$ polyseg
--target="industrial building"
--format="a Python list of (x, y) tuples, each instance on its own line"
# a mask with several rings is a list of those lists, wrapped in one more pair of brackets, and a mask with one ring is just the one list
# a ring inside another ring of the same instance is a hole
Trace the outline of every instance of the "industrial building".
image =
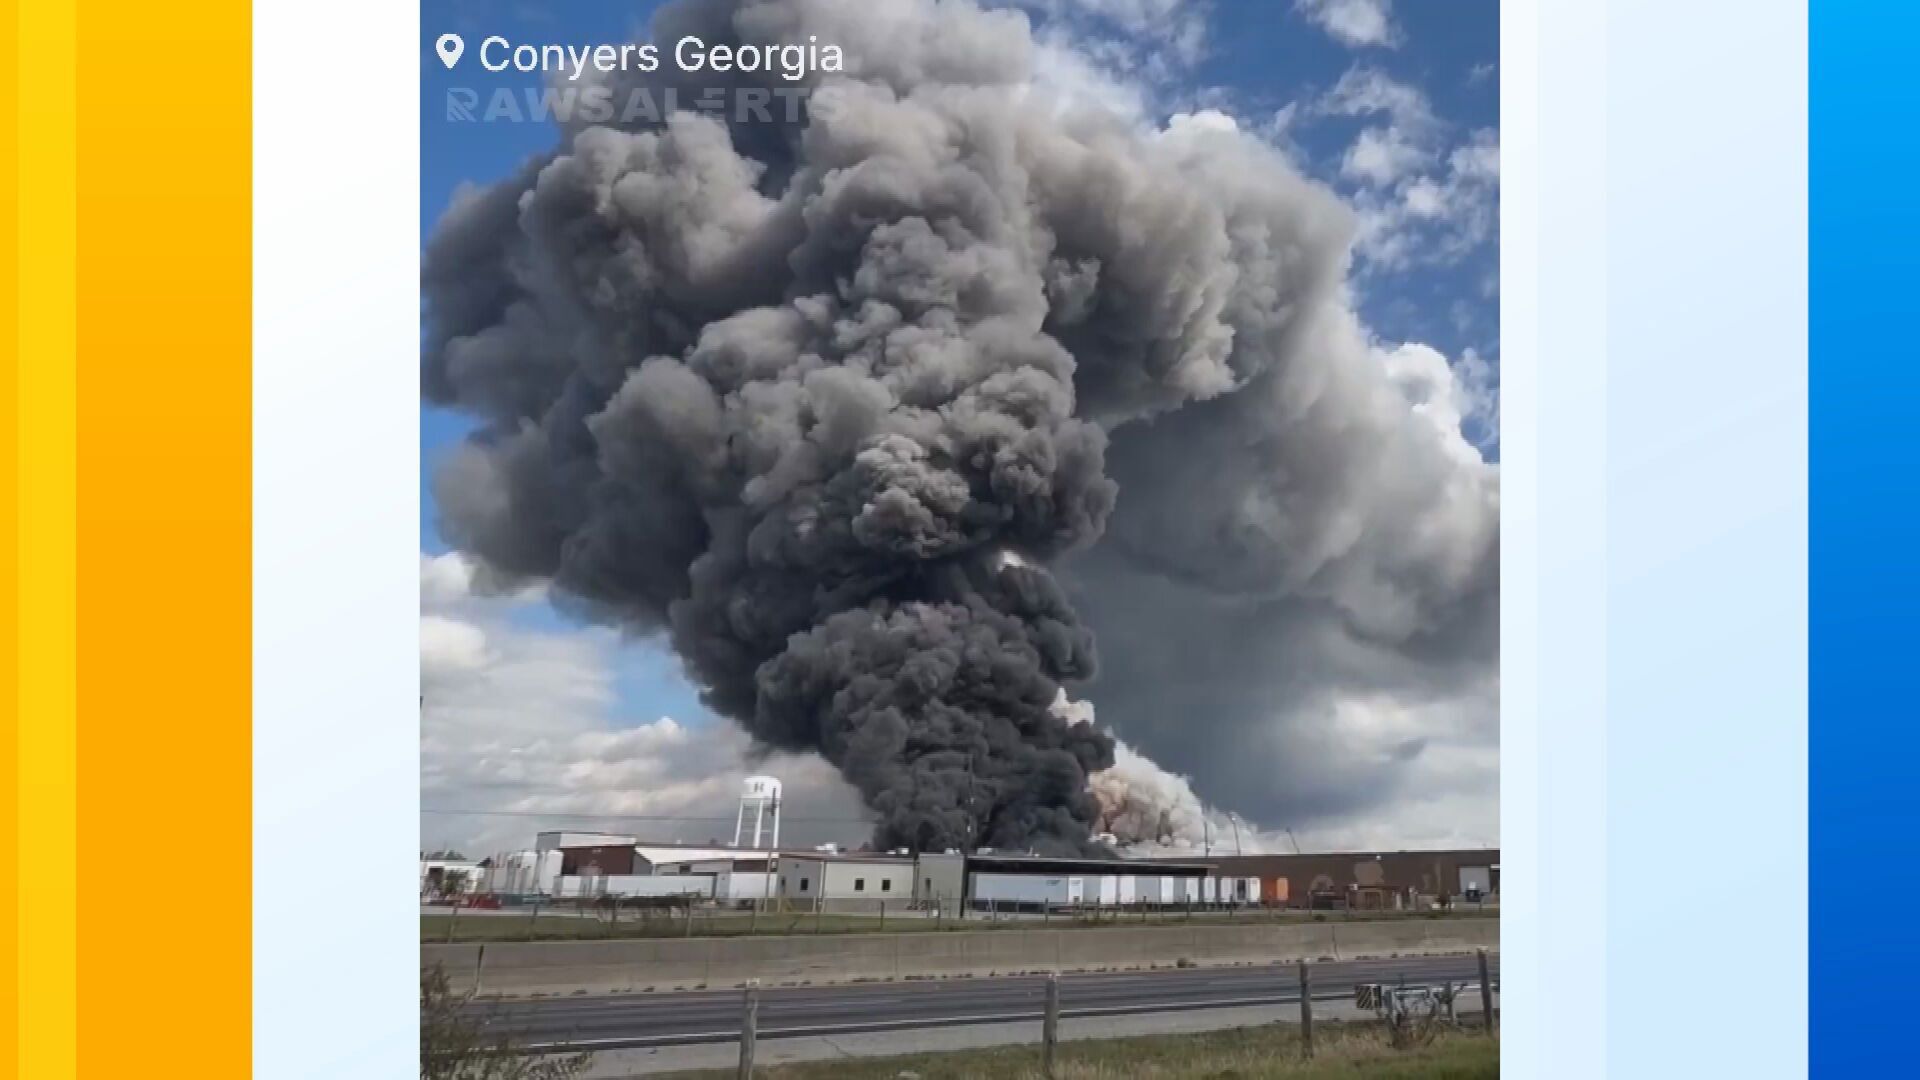
[(692, 896), (725, 901), (766, 899), (774, 895), (771, 882), (773, 852), (723, 847), (641, 842), (632, 835), (547, 831), (536, 838), (536, 850), (555, 859), (550, 892), (557, 896)]
[(1392, 910), (1429, 907), (1440, 902), (1498, 903), (1499, 888), (1499, 849), (1455, 849), (1451, 850), (1214, 856), (1204, 861), (1224, 874), (1256, 878), (1267, 905), (1301, 908), (1370, 909)]
[(918, 856), (916, 871), (916, 897), (926, 906), (951, 906), (961, 910), (1039, 911), (1060, 907), (1186, 907), (1259, 903), (1259, 882), (1250, 876), (1224, 877), (1208, 863), (1047, 857), (1021, 854), (947, 852)]
[(921, 909), (1016, 912), (1084, 907), (1187, 908), (1254, 905), (1295, 908), (1409, 910), (1456, 902), (1498, 903), (1500, 854), (1497, 849), (1206, 856), (1162, 859), (1060, 858), (987, 850), (968, 853), (841, 852), (830, 845), (817, 850), (779, 850), (782, 787), (775, 777), (746, 778), (732, 846), (649, 843), (629, 834), (561, 830), (538, 833), (533, 850), (507, 853), (468, 867), (422, 865), (422, 893), (434, 878), (465, 870), (467, 892), (573, 897), (619, 896), (688, 897), (731, 903), (770, 901), (811, 909), (854, 911)]
[[(505, 853), (462, 868), (466, 892), (502, 895), (691, 897), (726, 903), (769, 901), (810, 909), (856, 911), (923, 909), (1017, 912), (1083, 907), (1190, 908), (1251, 905), (1334, 910), (1413, 910), (1454, 903), (1499, 903), (1498, 849), (1297, 854), (1227, 855), (1181, 859), (1060, 858), (990, 851), (921, 854), (842, 852), (833, 849), (782, 851), (642, 842), (618, 833), (541, 833), (533, 850)], [(422, 862), (422, 892), (452, 868)]]
[(775, 894), (787, 903), (814, 904), (835, 901), (865, 901), (870, 908), (884, 903), (889, 907), (906, 908), (913, 903), (915, 864), (913, 858), (897, 855), (826, 852), (780, 853), (774, 860)]

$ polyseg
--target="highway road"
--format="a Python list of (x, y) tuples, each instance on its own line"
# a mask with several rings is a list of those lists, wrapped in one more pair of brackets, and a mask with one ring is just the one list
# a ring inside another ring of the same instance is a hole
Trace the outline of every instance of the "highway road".
[[(1007, 976), (819, 986), (771, 987), (762, 990), (758, 1029), (761, 1038), (846, 1034), (1040, 1019), (1045, 977)], [(474, 1003), (490, 1024), (506, 1028), (530, 1050), (565, 1044), (576, 1049), (614, 1049), (732, 1041), (738, 1036), (743, 996), (740, 990), (586, 996)], [(1066, 1018), (1298, 1002), (1296, 967), (1289, 964), (1061, 975), (1061, 1007)], [(1478, 963), (1472, 955), (1315, 963), (1311, 981), (1314, 999), (1351, 999), (1355, 984), (1371, 982), (1416, 986), (1476, 980)], [(1497, 956), (1490, 958), (1497, 985)]]

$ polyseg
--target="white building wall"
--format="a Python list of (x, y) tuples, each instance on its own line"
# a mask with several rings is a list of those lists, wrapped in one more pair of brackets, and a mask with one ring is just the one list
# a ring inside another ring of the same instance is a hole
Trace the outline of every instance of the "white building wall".
[(924, 903), (957, 904), (966, 891), (965, 871), (965, 856), (958, 854), (929, 854), (920, 855), (915, 866), (915, 882), (914, 897)]
[(776, 895), (774, 888), (775, 875), (765, 872), (729, 871), (715, 875), (715, 898), (725, 900), (752, 900), (767, 899)]
[(553, 895), (564, 897), (623, 896), (642, 897), (692, 896), (703, 898), (713, 895), (716, 879), (710, 875), (566, 875), (557, 879)]
[(914, 898), (914, 864), (908, 861), (886, 862), (825, 858), (781, 857), (776, 874), (776, 894), (784, 899), (805, 902), (818, 898), (828, 900), (853, 899), (885, 899), (904, 903)]
[(775, 890), (778, 897), (794, 901), (811, 901), (819, 896), (824, 886), (821, 860), (801, 857), (782, 857), (777, 861)]
[(829, 860), (825, 862), (827, 890), (823, 895), (828, 899), (876, 899), (907, 901), (913, 897), (912, 879), (913, 865), (908, 862), (889, 863)]

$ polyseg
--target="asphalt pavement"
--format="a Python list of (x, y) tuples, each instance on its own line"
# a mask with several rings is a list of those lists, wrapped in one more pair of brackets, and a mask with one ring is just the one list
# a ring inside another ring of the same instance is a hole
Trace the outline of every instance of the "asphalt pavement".
[[(1006, 976), (770, 988), (761, 990), (758, 1027), (760, 1039), (878, 1032), (1037, 1020), (1043, 1012), (1045, 976)], [(474, 1003), (490, 1025), (503, 1027), (530, 1050), (545, 1047), (599, 1050), (728, 1042), (738, 1039), (744, 994), (737, 990), (580, 996)], [(1061, 975), (1061, 1002), (1063, 1017), (1093, 1017), (1277, 1004), (1299, 1001), (1298, 975), (1294, 964)], [(1317, 962), (1310, 965), (1313, 998), (1351, 1000), (1356, 983), (1426, 986), (1477, 981), (1477, 962), (1474, 956), (1424, 956), (1398, 959)], [(1489, 961), (1497, 985), (1497, 955)]]

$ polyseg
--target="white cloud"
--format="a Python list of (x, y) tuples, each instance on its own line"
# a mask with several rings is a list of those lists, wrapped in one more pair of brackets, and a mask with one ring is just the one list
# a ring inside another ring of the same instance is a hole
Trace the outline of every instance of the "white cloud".
[(1231, 116), (1217, 109), (1203, 109), (1193, 112), (1175, 114), (1169, 117), (1165, 132), (1170, 137), (1196, 136), (1205, 133), (1235, 133), (1239, 131), (1238, 122)]
[(1389, 186), (1406, 175), (1425, 166), (1433, 158), (1430, 151), (1412, 142), (1404, 132), (1396, 128), (1370, 128), (1361, 132), (1342, 159), (1341, 172), (1344, 177), (1373, 186)]
[(1378, 69), (1366, 66), (1355, 66), (1344, 73), (1334, 87), (1316, 103), (1315, 110), (1323, 114), (1356, 117), (1385, 113), (1394, 125), (1421, 136), (1431, 133), (1438, 125), (1429, 103), (1419, 89), (1394, 79)]
[(1008, 0), (1012, 5), (1038, 13), (1057, 26), (1065, 23), (1078, 36), (1120, 39), (1147, 49), (1163, 63), (1187, 68), (1206, 56), (1210, 3), (1206, 0)]
[(1403, 176), (1391, 182), (1364, 186), (1350, 197), (1358, 221), (1355, 249), (1369, 270), (1389, 271), (1422, 265), (1448, 265), (1491, 242), (1497, 228), (1499, 153), (1496, 134), (1487, 128), (1472, 133), (1466, 142), (1454, 148), (1430, 170)]
[[(818, 758), (781, 755), (758, 762), (745, 735), (724, 720), (696, 725), (665, 716), (643, 721), (625, 715), (617, 684), (620, 666), (654, 645), (624, 641), (611, 629), (570, 627), (544, 616), (528, 626), (539, 599), (527, 593), (490, 597), (475, 591), (472, 565), (463, 556), (447, 555), (421, 559), (421, 783), (423, 844), (482, 854), (527, 847), (540, 829), (568, 827), (629, 831), (664, 840), (731, 839), (731, 819), (744, 776), (765, 771), (784, 779), (790, 826), (783, 841), (864, 840), (867, 830), (858, 797)], [(624, 820), (633, 815), (685, 820)]]
[(1296, 0), (1295, 8), (1309, 20), (1340, 42), (1351, 47), (1379, 46), (1390, 47), (1397, 45), (1402, 38), (1392, 19), (1390, 0)]
[(1053, 106), (1064, 110), (1091, 109), (1104, 111), (1132, 124), (1142, 124), (1151, 110), (1152, 95), (1140, 82), (1115, 77), (1109, 67), (1098, 62), (1079, 44), (1064, 36), (1051, 35), (1040, 38), (1035, 45), (1033, 87)]
[(1497, 134), (1491, 129), (1474, 130), (1457, 143), (1420, 89), (1401, 82), (1375, 68), (1357, 64), (1307, 110), (1312, 118), (1361, 118), (1368, 121), (1342, 155), (1339, 176), (1356, 186), (1348, 195), (1358, 220), (1354, 248), (1364, 271), (1395, 271), (1415, 266), (1452, 264), (1491, 240), (1497, 225), (1499, 154)]
[(986, 0), (991, 5), (1024, 10), (1041, 20), (1033, 34), (1033, 86), (1058, 108), (1101, 108), (1135, 125), (1146, 123), (1152, 115), (1167, 111), (1169, 102), (1187, 93), (1188, 73), (1208, 53), (1209, 0)]
[(459, 620), (438, 615), (423, 615), (420, 624), (421, 663), (423, 681), (442, 676), (452, 676), (481, 669), (486, 662), (486, 640), (484, 632), (474, 625)]

